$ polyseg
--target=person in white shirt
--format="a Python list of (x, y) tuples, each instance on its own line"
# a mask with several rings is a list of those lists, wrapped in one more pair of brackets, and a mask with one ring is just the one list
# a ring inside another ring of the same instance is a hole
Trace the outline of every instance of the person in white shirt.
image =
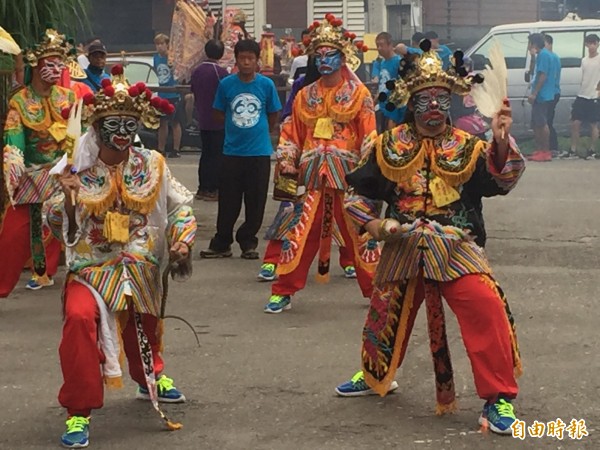
[(590, 124), (591, 130), (591, 145), (583, 157), (588, 160), (595, 156), (600, 159), (600, 154), (595, 154), (595, 151), (599, 136), (600, 110), (600, 54), (597, 52), (600, 44), (600, 37), (595, 34), (588, 34), (585, 38), (585, 45), (588, 50), (588, 56), (583, 58), (581, 63), (582, 79), (580, 90), (572, 106), (572, 113), (571, 148), (569, 152), (563, 152), (562, 157), (569, 157), (577, 155), (577, 148), (579, 143), (581, 122), (586, 122)]
[[(290, 85), (301, 76), (305, 74), (307, 69), (308, 63), (308, 55), (302, 54), (293, 59), (291, 67), (288, 82)], [(301, 37), (301, 42), (303, 42), (305, 37), (310, 35), (310, 31), (307, 29), (302, 32)]]

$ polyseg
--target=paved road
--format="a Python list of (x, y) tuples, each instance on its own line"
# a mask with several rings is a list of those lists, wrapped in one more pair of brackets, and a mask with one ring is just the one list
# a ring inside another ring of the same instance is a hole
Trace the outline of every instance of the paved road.
[[(165, 408), (185, 425), (183, 431), (166, 433), (148, 404), (134, 400), (134, 386), (129, 380), (124, 390), (107, 393), (105, 408), (93, 414), (91, 445), (99, 449), (134, 449), (159, 448), (248, 450), (323, 449), (331, 450), (389, 448), (412, 449), (598, 448), (600, 378), (598, 288), (600, 273), (600, 162), (569, 161), (530, 165), (519, 187), (510, 196), (485, 201), (485, 213), (489, 236), (488, 251), (497, 276), (510, 299), (517, 321), (525, 372), (517, 405), (519, 415), (526, 422), (585, 419), (591, 436), (581, 441), (527, 438), (523, 441), (479, 434), (476, 420), (483, 404), (475, 395), (471, 372), (453, 315), (449, 313), (449, 334), (461, 411), (443, 419), (434, 416), (434, 386), (424, 315), (420, 314), (405, 364), (397, 377), (400, 387), (396, 394), (385, 398), (340, 399), (332, 393), (336, 384), (352, 375), (359, 364), (360, 334), (367, 306), (354, 281), (343, 279), (341, 270), (336, 267), (330, 285), (316, 285), (313, 280), (295, 299), (293, 310), (275, 317), (261, 313), (269, 294), (269, 286), (254, 281), (260, 262), (240, 260), (237, 248), (233, 259), (218, 261), (196, 260), (194, 278), (186, 284), (171, 284), (170, 312), (185, 316), (200, 332), (201, 348), (197, 348), (189, 330), (176, 321), (167, 321), (166, 350), (167, 372), (190, 399), (186, 405)], [(62, 379), (57, 354), (61, 323), (60, 286), (33, 293), (24, 290), (25, 276), (11, 298), (0, 300), (0, 449), (57, 449), (65, 415), (55, 398)], [(195, 254), (206, 246), (214, 230), (216, 203), (195, 202), (195, 209), (201, 226)], [(195, 190), (196, 157), (188, 156), (171, 164), (174, 172), (189, 188)], [(267, 221), (273, 217), (277, 204), (268, 202)]]

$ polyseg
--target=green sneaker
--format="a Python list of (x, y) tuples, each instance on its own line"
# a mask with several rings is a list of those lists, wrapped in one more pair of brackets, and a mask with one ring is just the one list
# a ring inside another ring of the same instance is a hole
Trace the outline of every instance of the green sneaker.
[(269, 302), (264, 308), (264, 312), (274, 314), (281, 313), (282, 311), (291, 309), (291, 296), (287, 295), (286, 296), (278, 295), (271, 295)]
[(266, 263), (262, 264), (261, 269), (257, 277), (259, 281), (272, 281), (276, 279), (276, 265), (272, 263)]
[[(184, 403), (186, 400), (185, 396), (174, 386), (174, 380), (162, 375), (156, 382), (157, 385), (158, 397), (159, 402), (166, 403)], [(139, 385), (136, 394), (136, 398), (140, 400), (151, 400), (150, 394), (147, 388)]]
[[(361, 370), (356, 373), (349, 381), (343, 383), (336, 387), (335, 391), (339, 396), (346, 397), (354, 397), (372, 395), (376, 395), (375, 391), (370, 388), (365, 381), (364, 372)], [(399, 388), (398, 383), (394, 380), (391, 384), (388, 393), (390, 393)]]
[(490, 430), (496, 434), (507, 435), (512, 435), (512, 425), (517, 420), (514, 412), (514, 408), (511, 402), (500, 397), (497, 402), (492, 404), (488, 403), (485, 404), (481, 415), (479, 419), (479, 424), (483, 425), (487, 422)]
[(82, 416), (71, 416), (66, 422), (67, 429), (61, 438), (62, 446), (66, 448), (84, 448), (89, 446), (89, 427), (90, 419)]

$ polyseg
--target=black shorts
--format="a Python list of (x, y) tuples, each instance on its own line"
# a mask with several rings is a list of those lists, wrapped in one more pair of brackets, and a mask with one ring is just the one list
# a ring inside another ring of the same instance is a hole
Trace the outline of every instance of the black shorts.
[(185, 122), (185, 102), (178, 97), (176, 98), (170, 98), (166, 99), (175, 107), (175, 111), (173, 114), (167, 115), (161, 117), (161, 121), (167, 121), (171, 124), (175, 123), (184, 124)]
[(571, 117), (571, 121), (579, 121), (589, 123), (596, 123), (600, 122), (600, 99), (589, 99), (577, 96), (572, 106)]
[(546, 126), (548, 123), (548, 112), (554, 101), (546, 101), (544, 102), (533, 102), (532, 109), (531, 128), (540, 128)]

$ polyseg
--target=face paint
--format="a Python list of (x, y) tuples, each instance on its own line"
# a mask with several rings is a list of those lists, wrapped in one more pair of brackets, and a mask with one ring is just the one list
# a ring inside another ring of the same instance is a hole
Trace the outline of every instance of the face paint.
[(126, 151), (131, 147), (138, 129), (138, 122), (135, 118), (126, 116), (108, 116), (101, 121), (99, 130), (100, 134), (100, 138), (103, 144), (112, 149), (118, 151)]
[(431, 128), (436, 128), (445, 123), (448, 118), (451, 102), (451, 95), (447, 90), (439, 88), (429, 88), (414, 94), (412, 101), (415, 120), (422, 125)]
[(317, 50), (315, 57), (315, 61), (319, 72), (323, 75), (328, 75), (333, 73), (340, 69), (342, 65), (342, 54), (339, 50), (329, 47), (322, 47)]
[(40, 61), (38, 65), (39, 74), (41, 79), (45, 82), (49, 84), (55, 84), (59, 81), (65, 66), (63, 62), (60, 58), (54, 57), (45, 58)]

